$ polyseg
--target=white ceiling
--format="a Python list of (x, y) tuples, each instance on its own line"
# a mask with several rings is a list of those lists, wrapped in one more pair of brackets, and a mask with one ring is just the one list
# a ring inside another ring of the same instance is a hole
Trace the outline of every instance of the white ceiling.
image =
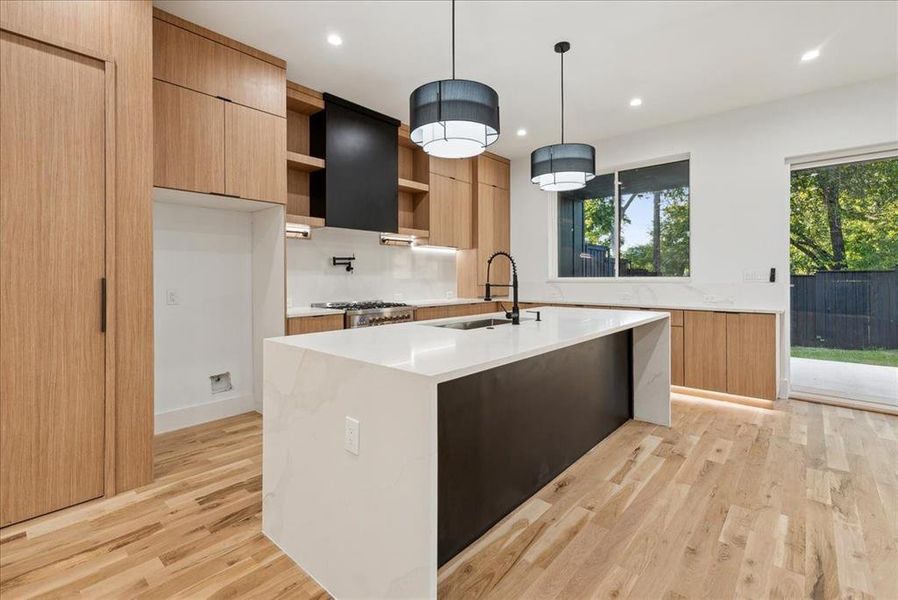
[[(559, 62), (552, 45), (563, 38), (573, 45), (566, 57), (566, 141), (589, 141), (739, 107), (898, 73), (898, 2), (529, 2), (473, 1), (457, 1), (457, 77), (479, 80), (497, 89), (500, 97), (502, 136), (492, 149), (509, 157), (525, 155), (538, 146), (559, 141)], [(408, 122), (408, 94), (420, 84), (450, 76), (450, 1), (304, 1), (156, 0), (158, 7), (287, 60), (289, 80), (347, 98)], [(821, 55), (815, 62), (800, 63), (802, 52), (819, 47)], [(338, 33), (345, 42), (336, 48), (325, 41), (328, 33)], [(629, 100), (636, 95), (645, 101), (639, 109), (629, 108)], [(524, 138), (515, 135), (521, 126), (529, 132)]]

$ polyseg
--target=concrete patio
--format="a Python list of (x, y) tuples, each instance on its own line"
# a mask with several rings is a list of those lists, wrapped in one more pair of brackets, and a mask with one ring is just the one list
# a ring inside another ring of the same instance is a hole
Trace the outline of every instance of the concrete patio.
[(898, 368), (892, 367), (791, 357), (790, 362), (790, 384), (792, 392), (815, 393), (840, 398), (870, 402), (898, 407)]

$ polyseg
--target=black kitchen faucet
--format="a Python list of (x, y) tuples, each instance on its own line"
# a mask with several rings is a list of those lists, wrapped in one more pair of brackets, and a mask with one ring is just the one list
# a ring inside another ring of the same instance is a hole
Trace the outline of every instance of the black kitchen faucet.
[(493, 260), (499, 255), (507, 257), (511, 264), (512, 268), (512, 284), (491, 284), (497, 287), (511, 287), (513, 290), (513, 304), (511, 312), (506, 312), (506, 318), (512, 319), (512, 325), (520, 325), (520, 310), (518, 302), (518, 280), (516, 264), (512, 256), (508, 253), (504, 251), (495, 251), (489, 258), (487, 262), (487, 270), (484, 301), (491, 301), (490, 267)]

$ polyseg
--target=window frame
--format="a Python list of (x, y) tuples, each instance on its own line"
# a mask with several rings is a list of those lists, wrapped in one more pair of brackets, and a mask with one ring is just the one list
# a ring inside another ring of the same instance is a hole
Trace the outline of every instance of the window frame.
[[(693, 254), (694, 238), (692, 230), (693, 168), (691, 152), (672, 155), (618, 165), (596, 171), (596, 176), (614, 174), (614, 199), (615, 217), (614, 250), (615, 262), (614, 277), (558, 277), (558, 192), (549, 192), (547, 221), (548, 225), (548, 264), (547, 282), (554, 283), (626, 283), (630, 282), (689, 283), (693, 275)], [(620, 208), (619, 173), (623, 171), (683, 161), (689, 161), (689, 274), (685, 276), (631, 276), (621, 277), (619, 273), (620, 251), (620, 231), (619, 212)]]

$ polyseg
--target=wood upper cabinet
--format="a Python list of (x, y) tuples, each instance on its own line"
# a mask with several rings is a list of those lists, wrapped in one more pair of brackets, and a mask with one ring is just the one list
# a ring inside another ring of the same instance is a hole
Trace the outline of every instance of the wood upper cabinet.
[(690, 387), (727, 393), (727, 314), (707, 311), (687, 311), (684, 316), (684, 385)]
[(477, 159), (476, 169), (477, 173), (477, 182), (507, 190), (510, 189), (510, 167), (508, 162), (486, 155), (479, 155)]
[[(475, 209), (475, 224), (477, 232), (477, 282), (480, 287), (486, 283), (487, 260), (494, 252), (499, 250), (510, 252), (510, 199), (508, 190), (480, 183), (477, 186)], [(494, 261), (490, 270), (491, 283), (505, 284), (510, 283), (511, 273), (510, 261), (500, 257)], [(506, 295), (506, 290), (497, 287), (495, 295)]]
[(207, 95), (154, 79), (153, 84), (154, 129), (154, 186), (213, 193), (225, 193), (225, 146), (224, 142), (225, 102)]
[(473, 182), (473, 159), (449, 159), (434, 157), (430, 156), (429, 159), (431, 173), (458, 180), (468, 182)]
[(225, 103), (224, 143), (225, 163), (225, 193), (243, 198), (276, 202), (286, 204), (287, 192), (285, 160), (286, 152), (286, 119), (231, 103)]
[(471, 248), (473, 239), (472, 232), (472, 191), (470, 183), (440, 175), (431, 172), (429, 199), (430, 245), (450, 246), (462, 249)]
[(726, 328), (727, 342), (726, 361), (727, 389), (728, 393), (772, 400), (776, 399), (776, 315), (766, 314), (732, 313), (726, 315)]
[(285, 69), (156, 17), (153, 21), (153, 45), (154, 77), (184, 87), (283, 117), (286, 117), (286, 73)]

